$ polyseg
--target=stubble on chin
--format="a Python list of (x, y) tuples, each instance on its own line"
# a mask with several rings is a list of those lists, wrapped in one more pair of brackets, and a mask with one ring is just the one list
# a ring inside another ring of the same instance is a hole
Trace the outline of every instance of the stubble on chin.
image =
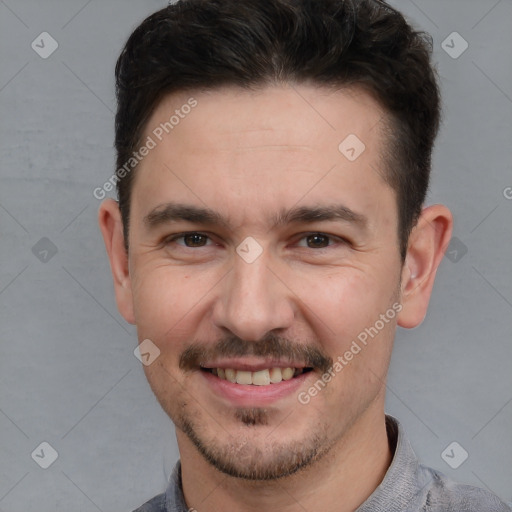
[(332, 445), (325, 432), (321, 435), (318, 431), (299, 440), (279, 439), (275, 437), (276, 432), (272, 431), (266, 438), (261, 436), (257, 431), (260, 427), (269, 425), (269, 416), (265, 409), (240, 408), (234, 411), (234, 417), (245, 432), (238, 435), (230, 435), (226, 432), (226, 438), (224, 442), (215, 435), (208, 435), (207, 429), (191, 420), (190, 415), (180, 414), (175, 424), (188, 438), (206, 461), (219, 471), (229, 476), (254, 482), (275, 480), (292, 475), (310, 466), (330, 451)]

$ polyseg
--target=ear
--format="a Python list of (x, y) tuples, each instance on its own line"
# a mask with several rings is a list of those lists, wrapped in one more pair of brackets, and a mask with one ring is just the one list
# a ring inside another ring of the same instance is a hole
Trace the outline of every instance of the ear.
[(451, 239), (453, 220), (451, 212), (444, 205), (434, 205), (423, 209), (416, 225), (413, 229), (409, 238), (407, 254), (402, 271), (401, 296), (403, 308), (396, 319), (399, 326), (407, 328), (413, 328), (421, 324), (425, 318), (435, 278), (436, 272)]
[(121, 314), (128, 323), (135, 324), (131, 283), (129, 271), (128, 256), (124, 246), (123, 224), (117, 201), (110, 199), (106, 199), (102, 203), (99, 209), (98, 216), (98, 221), (103, 237), (110, 263), (113, 279), (114, 287), (118, 309)]

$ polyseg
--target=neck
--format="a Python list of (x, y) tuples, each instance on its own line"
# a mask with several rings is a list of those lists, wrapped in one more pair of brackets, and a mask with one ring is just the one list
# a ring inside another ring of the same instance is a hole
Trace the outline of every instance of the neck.
[(369, 410), (337, 441), (326, 455), (311, 465), (288, 477), (272, 481), (252, 481), (230, 477), (220, 472), (203, 458), (185, 435), (177, 430), (177, 435), (181, 458), (182, 484), (187, 506), (198, 511), (205, 510), (216, 512), (231, 510), (254, 512), (267, 508), (277, 509), (284, 512), (302, 512), (306, 510), (336, 510), (340, 512), (354, 511), (368, 498), (382, 481), (393, 457), (388, 442), (383, 409), (377, 412)]

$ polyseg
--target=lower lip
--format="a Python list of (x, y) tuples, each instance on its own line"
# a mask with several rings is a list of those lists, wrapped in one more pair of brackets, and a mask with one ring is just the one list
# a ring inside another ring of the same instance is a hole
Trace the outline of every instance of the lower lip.
[(216, 394), (225, 398), (235, 405), (240, 406), (264, 406), (297, 392), (307, 378), (315, 372), (310, 371), (286, 381), (284, 380), (279, 383), (271, 384), (262, 386), (237, 384), (218, 377), (209, 372), (201, 371), (199, 372), (206, 380)]

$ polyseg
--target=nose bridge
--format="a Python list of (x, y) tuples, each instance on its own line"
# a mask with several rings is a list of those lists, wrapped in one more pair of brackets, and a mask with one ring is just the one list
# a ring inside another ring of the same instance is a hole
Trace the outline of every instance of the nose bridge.
[(233, 270), (225, 281), (218, 301), (215, 307), (214, 319), (217, 325), (228, 329), (239, 337), (249, 340), (259, 340), (267, 333), (275, 329), (282, 329), (290, 326), (293, 319), (293, 308), (286, 293), (286, 289), (270, 269), (271, 261), (268, 253), (263, 252), (256, 260), (249, 262), (239, 255), (235, 255)]

